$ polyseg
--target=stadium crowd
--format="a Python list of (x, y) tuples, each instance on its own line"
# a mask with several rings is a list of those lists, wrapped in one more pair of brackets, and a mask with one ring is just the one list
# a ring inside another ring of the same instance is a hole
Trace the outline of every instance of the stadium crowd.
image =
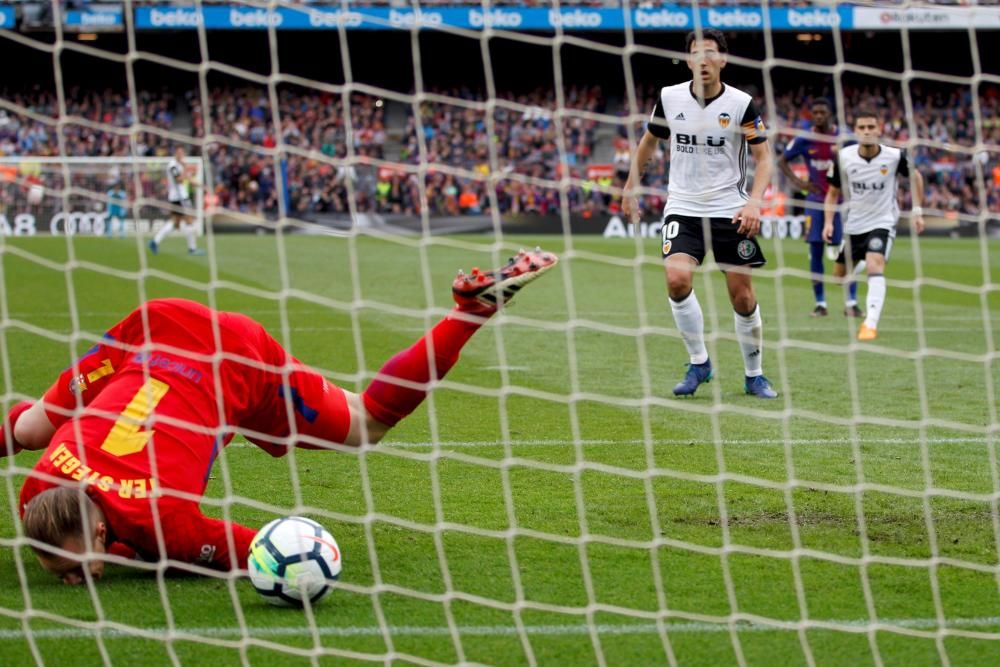
[[(427, 177), (427, 200), (431, 211), (453, 215), (484, 212), (493, 207), (492, 193), (500, 213), (534, 212), (545, 213), (559, 209), (559, 190), (537, 183), (560, 179), (559, 121), (556, 117), (554, 95), (549, 91), (538, 89), (526, 94), (501, 96), (492, 108), (492, 119), (487, 116), (483, 94), (466, 90), (434, 91), (457, 100), (455, 104), (427, 102), (420, 107), (420, 118), (408, 116), (402, 158), (409, 164), (427, 163), (458, 168), (476, 175), (472, 177), (457, 177), (452, 173), (435, 172)], [(579, 177), (580, 169), (587, 164), (595, 148), (597, 121), (574, 112), (603, 113), (605, 103), (599, 88), (571, 87), (565, 93), (561, 138), (567, 166), (573, 176)], [(407, 212), (407, 204), (390, 197), (388, 201), (378, 201), (380, 211)], [(575, 209), (585, 204), (585, 195), (578, 186), (568, 190), (569, 204)], [(426, 153), (421, 152), (420, 133)]]
[[(169, 156), (181, 137), (194, 155), (202, 147), (213, 185), (205, 205), (274, 219), (279, 213), (279, 171), (288, 185), (287, 207), (294, 217), (347, 212), (352, 198), (357, 211), (420, 215), (424, 200), (430, 215), (455, 215), (498, 212), (556, 213), (561, 209), (558, 181), (564, 174), (573, 180), (565, 195), (571, 211), (585, 216), (619, 212), (620, 197), (613, 191), (624, 183), (630, 160), (627, 105), (612, 104), (599, 87), (569, 87), (563, 96), (564, 110), (558, 115), (554, 92), (502, 93), (489, 105), (481, 92), (465, 89), (435, 90), (414, 116), (411, 106), (390, 128), (384, 101), (369, 95), (351, 94), (346, 115), (343, 95), (286, 87), (276, 92), (281, 124), (274, 123), (271, 101), (263, 88), (212, 88), (207, 113), (197, 91), (178, 96), (168, 90), (140, 92), (135, 113), (124, 93), (67, 91), (64, 100), (67, 117), (58, 127), (59, 101), (51, 92), (6, 92), (7, 110), (0, 109), (0, 153), (6, 156)], [(1000, 215), (1000, 87), (983, 86), (978, 101), (983, 122), (983, 140), (992, 150), (973, 153), (976, 135), (970, 90), (916, 82), (910, 88), (916, 137), (934, 143), (913, 150), (913, 160), (927, 178), (926, 207), (955, 215), (978, 216), (983, 197), (990, 212)], [(889, 88), (847, 88), (844, 92), (845, 113), (867, 100), (883, 111), (886, 137), (899, 143), (911, 139), (903, 97)], [(780, 152), (795, 130), (808, 130), (811, 93), (803, 89), (782, 92), (770, 114), (764, 100), (759, 100)], [(609, 108), (620, 109), (617, 122), (603, 128), (614, 140), (614, 155), (596, 166), (593, 156), (602, 126), (590, 114), (607, 113)], [(634, 141), (657, 94), (653, 86), (637, 90), (637, 114), (631, 117)], [(645, 180), (653, 188), (664, 188), (670, 163), (656, 158)], [(161, 198), (162, 180), (155, 171), (143, 173), (143, 196)], [(647, 196), (642, 204), (650, 218), (663, 208), (663, 193)], [(281, 145), (289, 147), (278, 160), (266, 151)], [(136, 118), (150, 129), (130, 134), (129, 130)], [(109, 184), (75, 184), (79, 187), (104, 192)], [(57, 181), (42, 184), (59, 189), (58, 175), (49, 175)], [(976, 185), (979, 173), (985, 176), (985, 187)], [(419, 174), (423, 174), (425, 201), (422, 197)], [(9, 184), (5, 196), (15, 196)]]
[[(166, 135), (174, 125), (177, 100), (169, 90), (143, 91), (137, 94), (137, 110), (133, 110), (127, 95), (120, 91), (85, 91), (70, 87), (61, 100), (66, 113), (60, 114), (60, 100), (53, 92), (39, 90), (4, 92), (2, 96), (10, 108), (24, 109), (19, 113), (0, 107), (0, 156), (34, 156), (42, 158), (61, 156), (76, 158), (121, 156), (125, 155), (156, 156), (168, 155), (174, 143)], [(58, 169), (43, 169), (39, 163), (21, 164), (19, 175), (8, 166), (0, 172), (0, 204), (8, 204), (36, 184), (46, 187), (50, 193), (59, 193), (67, 188), (63, 173)], [(135, 183), (129, 174), (118, 171), (89, 173), (85, 170), (74, 170), (71, 185), (81, 192), (105, 192), (114, 181), (126, 182), (131, 196), (135, 196)], [(166, 200), (166, 185), (158, 172), (143, 171), (141, 181), (142, 195), (153, 199)], [(71, 206), (80, 199), (88, 209), (92, 203), (86, 194), (70, 195)], [(132, 134), (129, 130), (137, 121), (153, 129)], [(54, 121), (60, 117), (67, 120), (60, 126)], [(131, 148), (134, 135), (135, 153)]]
[[(128, 128), (136, 121), (169, 131), (173, 124), (176, 101), (172, 93), (166, 90), (157, 92), (145, 91), (138, 94), (138, 114), (134, 112), (125, 93), (110, 90), (85, 92), (77, 88), (71, 88), (64, 94), (65, 115), (81, 121), (72, 120), (63, 125), (61, 146), (56, 126), (50, 120), (60, 117), (60, 101), (54, 93), (41, 90), (4, 92), (3, 97), (12, 106), (25, 109), (26, 113), (14, 113), (0, 107), (0, 150), (4, 155), (69, 156), (80, 157), (128, 154), (130, 143)], [(145, 132), (138, 135), (140, 154), (155, 153), (168, 147), (168, 142), (157, 134)]]
[[(254, 147), (273, 148), (280, 142), (292, 148), (285, 159), (278, 162), (288, 183), (288, 207), (296, 215), (347, 211), (351, 188), (358, 210), (371, 210), (374, 186), (371, 170), (332, 164), (349, 156), (347, 142), (350, 135), (353, 157), (363, 160), (369, 158), (382, 159), (386, 133), (383, 104), (373, 96), (351, 95), (349, 120), (345, 115), (342, 96), (322, 92), (283, 88), (276, 94), (281, 127), (274, 123), (269, 99), (263, 89), (213, 89), (209, 102), (211, 110), (206, 119), (199, 96), (193, 93), (188, 94), (194, 137), (206, 141), (204, 149), (214, 175), (213, 205), (254, 214), (277, 215), (279, 208), (275, 160)], [(236, 140), (242, 147), (211, 140), (213, 137)]]

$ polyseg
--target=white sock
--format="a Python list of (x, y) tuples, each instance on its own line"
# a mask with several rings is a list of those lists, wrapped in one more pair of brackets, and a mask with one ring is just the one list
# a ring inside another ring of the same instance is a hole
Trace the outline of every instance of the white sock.
[(746, 377), (752, 377), (762, 375), (762, 355), (763, 351), (762, 342), (762, 322), (758, 304), (751, 314), (746, 316), (734, 311), (736, 336), (744, 359)]
[(194, 224), (182, 223), (181, 226), (181, 232), (185, 235), (189, 252), (193, 252), (197, 249), (196, 234), (196, 228)]
[(886, 282), (883, 274), (875, 274), (868, 277), (867, 302), (867, 312), (864, 324), (871, 329), (877, 329), (881, 313), (882, 308), (884, 304), (886, 295)]
[(687, 297), (680, 301), (669, 300), (675, 322), (684, 340), (692, 364), (704, 364), (708, 359), (708, 353), (705, 345), (704, 334), (704, 319), (700, 304), (693, 290)]
[(170, 220), (159, 229), (156, 233), (153, 240), (157, 245), (161, 244), (166, 237), (174, 230), (175, 224), (173, 220)]

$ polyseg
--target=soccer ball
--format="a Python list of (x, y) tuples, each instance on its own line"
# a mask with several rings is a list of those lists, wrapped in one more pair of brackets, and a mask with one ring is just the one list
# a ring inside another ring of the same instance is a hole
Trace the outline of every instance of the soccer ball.
[(248, 558), (249, 575), (252, 585), (268, 602), (281, 606), (303, 606), (306, 599), (314, 606), (331, 592), (333, 581), (338, 580), (342, 567), (341, 552), (333, 536), (316, 522), (304, 517), (288, 517), (274, 520), (263, 527), (252, 541)]

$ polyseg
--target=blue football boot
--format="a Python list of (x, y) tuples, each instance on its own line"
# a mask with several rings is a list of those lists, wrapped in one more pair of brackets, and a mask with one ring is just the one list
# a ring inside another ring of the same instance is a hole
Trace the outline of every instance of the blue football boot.
[(676, 396), (687, 396), (694, 395), (699, 385), (709, 382), (713, 376), (713, 371), (710, 359), (701, 364), (688, 364), (688, 369), (683, 379), (674, 387), (673, 392)]
[(745, 393), (751, 395), (766, 399), (774, 399), (778, 397), (777, 392), (772, 387), (767, 378), (762, 375), (758, 376), (750, 377), (745, 377)]

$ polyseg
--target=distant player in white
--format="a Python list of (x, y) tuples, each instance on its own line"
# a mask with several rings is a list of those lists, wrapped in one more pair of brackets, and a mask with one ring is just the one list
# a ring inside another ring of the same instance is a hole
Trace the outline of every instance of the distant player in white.
[[(828, 242), (832, 239), (838, 200), (842, 191), (845, 199), (846, 217), (844, 231), (848, 239), (836, 262), (834, 275), (840, 279), (847, 274), (848, 267), (864, 261), (868, 275), (867, 315), (858, 332), (858, 340), (869, 341), (877, 338), (877, 328), (886, 297), (885, 269), (896, 233), (895, 229), (900, 214), (897, 201), (898, 178), (911, 176), (906, 151), (880, 144), (881, 124), (876, 112), (862, 109), (855, 116), (854, 130), (860, 143), (840, 149), (831, 169), (828, 180), (830, 187), (826, 195), (823, 237)], [(924, 181), (919, 171), (914, 168), (911, 219), (912, 229), (919, 235), (925, 228), (920, 204), (924, 197)]]
[(168, 202), (170, 206), (170, 221), (161, 227), (149, 243), (150, 252), (157, 254), (161, 243), (178, 226), (187, 239), (188, 253), (192, 255), (203, 254), (197, 247), (196, 236), (197, 230), (193, 220), (194, 207), (192, 201), (184, 160), (186, 156), (183, 147), (178, 146), (173, 157), (168, 164), (166, 170), (166, 175), (168, 187)]
[[(713, 371), (705, 343), (703, 313), (692, 286), (693, 271), (703, 262), (708, 244), (724, 273), (735, 314), (736, 333), (745, 364), (745, 392), (761, 398), (777, 398), (762, 369), (762, 321), (749, 270), (767, 262), (755, 237), (760, 229), (760, 207), (773, 173), (772, 157), (762, 121), (751, 96), (721, 82), (721, 71), (726, 65), (727, 44), (723, 33), (712, 29), (686, 35), (687, 63), (694, 80), (662, 88), (646, 130), (634, 154), (623, 198), (623, 211), (634, 222), (639, 221), (638, 204), (633, 194), (641, 185), (642, 175), (660, 140), (670, 140), (670, 168), (668, 192), (662, 227), (662, 248), (671, 310), (690, 357), (687, 374), (673, 389), (675, 395), (693, 395), (700, 384), (711, 380)], [(756, 168), (751, 193), (746, 192), (748, 151), (754, 157)]]

